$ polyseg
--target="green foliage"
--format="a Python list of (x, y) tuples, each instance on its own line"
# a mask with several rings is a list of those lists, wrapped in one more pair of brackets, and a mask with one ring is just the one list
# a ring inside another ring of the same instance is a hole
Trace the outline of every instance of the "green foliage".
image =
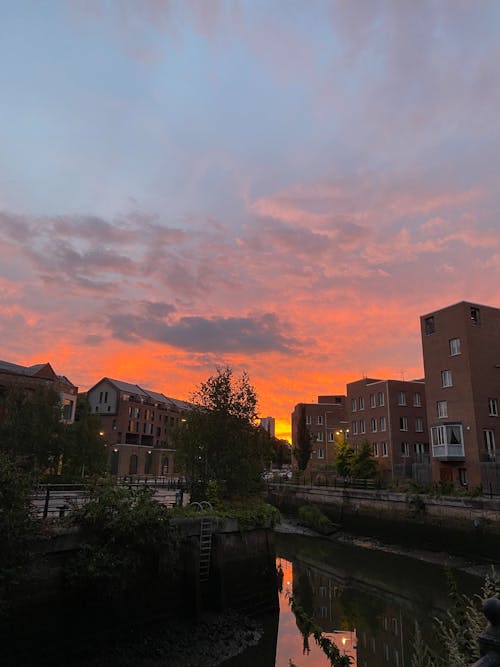
[(293, 454), (297, 462), (299, 470), (303, 471), (306, 470), (312, 451), (312, 436), (307, 426), (306, 421), (305, 407), (303, 405), (301, 408), (297, 426), (297, 439), (293, 450)]
[(376, 477), (378, 465), (372, 454), (372, 449), (370, 443), (366, 442), (362, 444), (360, 449), (353, 459), (352, 464), (351, 473), (352, 477), (360, 479), (372, 479)]
[(317, 625), (313, 619), (295, 600), (293, 596), (289, 596), (289, 602), (290, 606), (296, 618), (297, 625), (303, 635), (304, 641), (304, 647), (307, 651), (309, 637), (312, 635), (316, 643), (322, 650), (327, 657), (332, 667), (349, 667), (352, 661), (351, 657), (345, 654), (341, 654), (340, 650), (335, 643), (325, 636), (322, 629)]
[(291, 462), (291, 448), (289, 444), (286, 440), (279, 439), (275, 437), (269, 437), (271, 452), (271, 460), (274, 466), (281, 469), (283, 465), (290, 464)]
[(67, 426), (68, 437), (64, 440), (66, 445), (64, 450), (62, 471), (66, 479), (78, 479), (95, 475), (103, 476), (106, 472), (108, 465), (108, 456), (104, 440), (101, 433), (100, 416), (91, 413), (88, 401), (85, 396), (79, 396), (76, 408), (75, 422)]
[(344, 438), (343, 433), (338, 436), (336, 434), (336, 448), (335, 457), (337, 473), (342, 477), (346, 478), (352, 476), (352, 468), (355, 455), (354, 450)]
[(25, 577), (32, 554), (32, 546), (41, 533), (39, 521), (35, 518), (31, 502), (31, 496), (34, 491), (35, 479), (31, 473), (24, 471), (17, 459), (9, 454), (0, 451), (0, 608), (0, 614), (5, 613), (8, 609), (14, 589)]
[(69, 589), (90, 590), (105, 597), (115, 596), (140, 583), (145, 575), (151, 575), (151, 571), (169, 569), (168, 564), (176, 560), (177, 542), (170, 524), (170, 513), (166, 507), (154, 500), (152, 491), (147, 488), (133, 489), (115, 484), (110, 480), (99, 479), (93, 482), (88, 488), (88, 502), (73, 511), (70, 517), (71, 523), (82, 529), (83, 547), (68, 566), (66, 573)]
[(332, 533), (335, 529), (334, 525), (327, 516), (323, 514), (319, 508), (314, 505), (302, 505), (298, 511), (298, 516), (300, 523), (315, 530), (320, 533), (327, 535)]
[(255, 425), (257, 397), (246, 373), (236, 380), (230, 368), (220, 369), (199, 387), (192, 397), (194, 407), (186, 416), (186, 420), (175, 434), (176, 461), (191, 480), (197, 495), (191, 499), (198, 500), (206, 498), (206, 488), (209, 480), (217, 482), (218, 494), (221, 499), (239, 496), (248, 496), (258, 492), (261, 487), (261, 475), (266, 460), (269, 460), (268, 440), (263, 437), (262, 430)]
[(440, 644), (443, 648), (443, 656), (437, 656), (428, 649), (422, 640), (418, 626), (415, 630), (414, 653), (412, 661), (412, 667), (462, 667), (468, 667), (480, 658), (477, 637), (485, 629), (486, 621), (481, 608), (483, 602), (489, 597), (500, 597), (500, 580), (493, 568), (490, 573), (485, 579), (480, 593), (470, 597), (459, 592), (455, 580), (448, 570), (447, 574), (450, 593), (453, 604), (443, 617), (435, 619), (438, 638)]
[(54, 474), (58, 472), (66, 444), (67, 432), (65, 426), (61, 421), (61, 410), (60, 397), (57, 391), (52, 387), (41, 385), (35, 389), (31, 389), (18, 385), (11, 385), (6, 389), (2, 398), (4, 414), (0, 426), (0, 446), (2, 450), (15, 456), (24, 458), (25, 462), (35, 471), (46, 472)]

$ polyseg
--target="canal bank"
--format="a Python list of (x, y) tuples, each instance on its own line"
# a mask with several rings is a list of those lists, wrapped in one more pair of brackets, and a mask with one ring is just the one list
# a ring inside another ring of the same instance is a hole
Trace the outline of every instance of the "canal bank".
[(496, 554), (500, 553), (500, 500), (487, 498), (451, 497), (433, 497), (425, 495), (397, 493), (387, 491), (284, 484), (268, 484), (268, 501), (275, 506), (284, 514), (295, 515), (299, 507), (309, 504), (316, 506), (343, 532), (356, 537), (366, 537), (403, 548), (446, 553), (467, 558), (472, 557), (483, 561), (496, 560)]
[[(139, 579), (109, 593), (90, 581), (87, 587), (71, 586), (71, 574), (85, 546), (81, 532), (60, 526), (48, 532), (46, 539), (39, 543), (28, 580), (18, 591), (13, 613), (0, 624), (0, 638), (2, 642), (2, 664), (16, 666), (26, 665), (149, 664), (148, 659), (178, 660), (179, 667), (217, 664), (220, 659), (229, 657), (260, 640), (262, 632), (250, 616), (266, 611), (277, 612), (278, 603), (277, 594), (274, 535), (271, 527), (242, 527), (237, 520), (204, 515), (194, 518), (172, 520), (173, 538), (176, 545), (177, 558), (164, 558), (161, 552), (144, 554)], [(209, 644), (203, 648), (202, 637), (208, 638)], [(108, 563), (109, 569), (116, 568), (119, 563)], [(173, 545), (165, 545), (166, 553), (171, 551)]]

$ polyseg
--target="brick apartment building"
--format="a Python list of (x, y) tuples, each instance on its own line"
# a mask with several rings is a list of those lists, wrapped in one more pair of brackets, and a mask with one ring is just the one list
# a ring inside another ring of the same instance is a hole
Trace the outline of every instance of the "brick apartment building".
[(373, 455), (378, 464), (379, 477), (386, 481), (401, 479), (416, 479), (423, 482), (430, 481), (429, 445), (425, 403), (425, 385), (423, 380), (405, 381), (364, 378), (347, 384), (347, 403), (349, 424), (349, 442), (357, 451), (363, 443), (370, 443)]
[[(330, 395), (328, 396), (318, 396), (318, 403), (300, 403), (296, 405), (291, 417), (292, 427), (292, 447), (296, 447), (298, 439), (298, 429), (300, 418), (304, 417), (306, 425), (312, 437), (312, 451), (307, 470), (309, 472), (320, 470), (326, 467), (333, 467), (335, 459), (335, 435), (337, 431), (348, 429), (348, 422), (346, 408), (346, 397), (342, 395)], [(292, 458), (292, 464), (296, 467), (296, 461)]]
[(145, 475), (156, 476), (169, 474), (174, 471), (174, 457), (175, 451), (172, 446), (172, 432), (181, 422), (183, 416), (190, 407), (188, 403), (143, 388), (137, 385), (105, 377), (87, 391), (87, 395), (91, 412), (100, 415), (104, 437), (110, 449), (111, 474), (120, 476), (129, 475)]
[(53, 387), (60, 394), (61, 408), (61, 420), (67, 423), (73, 423), (75, 418), (76, 404), (78, 389), (66, 376), (57, 374), (49, 363), (42, 363), (29, 366), (24, 366), (5, 361), (0, 361), (0, 395), (5, 391), (8, 386), (15, 385), (23, 387), (28, 391), (32, 391), (38, 387), (43, 386)]
[(500, 379), (500, 309), (467, 302), (461, 302), (421, 316), (421, 330), (426, 386), (427, 411), (431, 435), (433, 479), (467, 485), (470, 489), (482, 485), (484, 491), (500, 491), (500, 465), (497, 448), (500, 426), (499, 417)]

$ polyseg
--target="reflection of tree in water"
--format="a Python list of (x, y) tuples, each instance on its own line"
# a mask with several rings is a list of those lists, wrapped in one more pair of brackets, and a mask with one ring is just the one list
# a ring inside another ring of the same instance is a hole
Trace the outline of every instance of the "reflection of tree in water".
[(378, 633), (378, 624), (379, 620), (384, 614), (385, 604), (371, 596), (362, 593), (352, 588), (344, 588), (339, 596), (340, 608), (340, 624), (342, 629), (363, 628), (370, 631), (373, 635)]
[(278, 565), (277, 570), (277, 579), (278, 593), (282, 593), (283, 589), (283, 585), (284, 573), (282, 568), (281, 561)]
[(312, 617), (314, 612), (314, 594), (309, 577), (305, 571), (301, 568), (298, 573), (294, 576), (293, 585), (293, 599), (295, 603), (305, 613), (301, 614), (295, 614), (297, 626), (303, 637), (303, 653), (307, 655), (310, 651), (309, 642), (309, 637), (313, 631)]

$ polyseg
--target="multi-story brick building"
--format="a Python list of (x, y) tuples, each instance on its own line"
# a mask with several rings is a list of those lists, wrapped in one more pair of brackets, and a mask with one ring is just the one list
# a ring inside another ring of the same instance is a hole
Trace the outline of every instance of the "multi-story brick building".
[(365, 378), (347, 384), (347, 404), (350, 426), (349, 441), (356, 451), (363, 443), (371, 443), (373, 455), (377, 462), (380, 478), (387, 481), (399, 479), (417, 479), (421, 481), (430, 481), (429, 447), (425, 403), (425, 385), (423, 380), (405, 381)]
[(275, 418), (270, 416), (266, 417), (260, 418), (260, 427), (264, 429), (268, 433), (271, 438), (275, 438)]
[(190, 407), (188, 403), (143, 388), (137, 385), (105, 377), (87, 391), (87, 395), (91, 412), (100, 415), (104, 438), (111, 451), (111, 473), (118, 476), (129, 475), (148, 475), (155, 476), (168, 474), (174, 472), (174, 449), (172, 445), (172, 432), (181, 422), (183, 416)]
[[(337, 431), (348, 429), (348, 423), (346, 409), (346, 397), (342, 395), (332, 395), (328, 396), (318, 396), (318, 403), (300, 403), (296, 405), (291, 417), (292, 425), (292, 447), (296, 447), (298, 442), (298, 429), (301, 418), (305, 419), (305, 423), (311, 435), (312, 445), (311, 457), (308, 466), (308, 471), (312, 472), (329, 467), (333, 467), (335, 460), (335, 435)], [(292, 458), (292, 463), (296, 466), (296, 461)]]
[(484, 490), (500, 491), (500, 465), (497, 452), (500, 424), (499, 402), (500, 396), (500, 309), (467, 302), (461, 302), (421, 316), (421, 330), (426, 386), (427, 406), (432, 448), (432, 467), (434, 479), (475, 487), (482, 485)]
[(23, 387), (28, 391), (31, 391), (37, 387), (44, 386), (52, 387), (59, 393), (61, 405), (61, 420), (67, 423), (73, 423), (75, 418), (76, 402), (78, 387), (72, 384), (66, 376), (57, 374), (49, 363), (42, 363), (30, 366), (24, 366), (5, 361), (0, 361), (0, 394), (2, 394), (8, 386), (15, 385)]

